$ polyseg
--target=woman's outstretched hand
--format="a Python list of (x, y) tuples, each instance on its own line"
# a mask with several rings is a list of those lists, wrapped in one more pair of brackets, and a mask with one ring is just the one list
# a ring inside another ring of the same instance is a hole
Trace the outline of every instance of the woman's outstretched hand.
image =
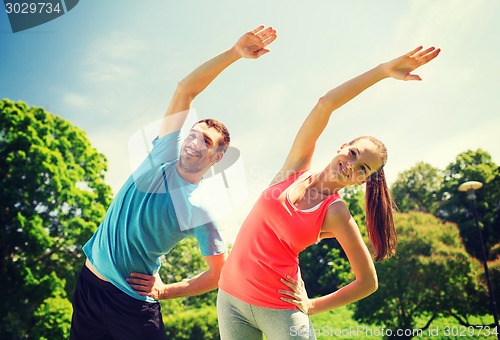
[(287, 297), (281, 297), (281, 300), (285, 301), (294, 305), (298, 307), (304, 314), (309, 314), (312, 307), (312, 301), (308, 297), (304, 282), (301, 278), (300, 271), (299, 272), (298, 280), (293, 279), (291, 276), (287, 276), (286, 279), (282, 278), (281, 281), (283, 283), (291, 289), (291, 291), (279, 289), (278, 292), (286, 296)]
[(441, 50), (434, 47), (431, 47), (424, 50), (422, 46), (420, 46), (415, 49), (397, 58), (382, 64), (383, 68), (386, 73), (387, 77), (391, 77), (400, 80), (421, 80), (420, 76), (410, 73), (419, 67), (426, 64), (438, 56)]
[(243, 35), (236, 43), (233, 47), (239, 55), (243, 58), (255, 59), (269, 52), (269, 50), (265, 48), (274, 41), (277, 37), (276, 32), (271, 26), (265, 29), (263, 25), (262, 25)]

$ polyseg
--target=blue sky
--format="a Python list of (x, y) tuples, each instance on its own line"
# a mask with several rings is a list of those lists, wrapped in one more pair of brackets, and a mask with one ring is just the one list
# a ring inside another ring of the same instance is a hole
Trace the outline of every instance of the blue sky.
[(340, 145), (359, 135), (373, 135), (384, 141), (389, 150), (389, 162), (386, 167), (387, 180), (392, 183), (398, 174), (422, 160), (443, 169), (462, 151), (482, 148), (491, 154), (495, 163), (500, 164), (500, 41), (500, 2), (494, 0), (348, 1), (329, 0), (307, 1), (159, 1), (104, 0), (99, 1), (81, 1), (74, 9), (57, 19), (23, 32), (12, 33), (5, 12), (0, 13), (0, 41), (2, 48), (0, 67), (0, 96), (43, 107), (85, 130), (94, 147), (107, 156), (109, 164), (107, 180), (115, 192), (130, 173), (128, 142), (136, 131), (162, 117), (178, 81), (204, 61), (230, 47), (245, 32), (261, 24), (272, 26), (278, 31), (278, 39), (270, 46), (271, 52), (257, 60), (240, 60), (224, 72), (194, 103), (198, 116), (216, 118), (227, 125), (232, 135), (232, 145), (241, 151), (248, 187), (248, 200), (225, 224), (229, 234), (233, 235), (258, 193), (262, 190), (282, 164), (297, 130), (319, 97), (331, 88), (382, 62), (398, 56), (420, 45), (441, 47), (442, 53), (436, 60), (419, 70), (423, 82), (383, 81), (335, 112), (318, 145), (313, 164), (318, 170), (328, 163)]

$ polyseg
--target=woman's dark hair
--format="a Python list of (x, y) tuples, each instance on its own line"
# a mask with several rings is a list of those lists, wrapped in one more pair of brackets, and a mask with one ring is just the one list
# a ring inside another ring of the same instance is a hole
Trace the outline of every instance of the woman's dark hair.
[(368, 235), (374, 251), (375, 261), (380, 261), (395, 254), (397, 239), (393, 218), (393, 210), (394, 206), (386, 180), (383, 168), (387, 161), (387, 150), (384, 144), (376, 138), (369, 136), (363, 136), (355, 139), (348, 144), (351, 144), (360, 139), (367, 139), (376, 145), (378, 152), (382, 159), (382, 167), (376, 172), (369, 177), (366, 183), (366, 192), (365, 200), (366, 220)]
[(230, 135), (228, 130), (225, 125), (218, 121), (214, 119), (211, 119), (207, 118), (209, 119), (204, 119), (200, 120), (193, 125), (195, 125), (201, 123), (205, 123), (209, 128), (213, 128), (220, 133), (221, 136), (219, 141), (218, 142), (218, 148), (222, 150), (224, 152), (226, 151), (230, 143)]

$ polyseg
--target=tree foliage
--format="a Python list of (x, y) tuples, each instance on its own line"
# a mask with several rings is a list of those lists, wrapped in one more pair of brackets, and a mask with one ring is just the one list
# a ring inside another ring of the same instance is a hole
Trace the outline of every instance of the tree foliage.
[[(99, 224), (110, 202), (111, 190), (104, 182), (104, 174), (107, 167), (105, 157), (92, 147), (84, 132), (63, 119), (47, 112), (43, 108), (31, 107), (22, 102), (15, 102), (5, 99), (0, 101), (0, 270), (1, 278), (0, 284), (3, 298), (0, 307), (0, 338), (25, 337), (30, 330), (42, 327), (42, 323), (51, 327), (60, 321), (67, 320), (66, 316), (56, 317), (58, 310), (68, 312), (68, 304), (64, 301), (74, 289), (76, 275), (83, 263), (82, 245), (89, 239)], [(60, 319), (50, 321), (53, 316)], [(41, 329), (38, 334), (46, 334)]]
[[(429, 214), (412, 212), (407, 214), (397, 213), (394, 217), (398, 232), (399, 243), (397, 255), (387, 260), (376, 264), (379, 281), (379, 289), (372, 295), (358, 302), (355, 307), (354, 317), (359, 321), (380, 324), (393, 329), (407, 329), (426, 328), (434, 318), (444, 315), (451, 315), (466, 321), (469, 315), (483, 314), (487, 312), (484, 301), (485, 295), (484, 286), (478, 284), (479, 262), (468, 255), (460, 239), (456, 225), (444, 222)], [(430, 322), (426, 325), (416, 325), (414, 320), (424, 318)]]
[(468, 200), (466, 194), (458, 191), (459, 185), (467, 181), (478, 181), (483, 183), (483, 187), (476, 191), (478, 219), (483, 229), (486, 250), (489, 260), (494, 260), (498, 254), (490, 250), (500, 242), (500, 169), (492, 160), (491, 156), (483, 150), (479, 149), (475, 151), (471, 150), (461, 153), (443, 170), (437, 169), (428, 164), (420, 162), (410, 169), (400, 173), (391, 188), (392, 195), (401, 212), (417, 211), (428, 212), (440, 218), (457, 224), (467, 250), (470, 254), (478, 258), (482, 258), (480, 240), (474, 214), (472, 202)]
[(483, 230), (486, 252), (488, 253), (493, 246), (500, 242), (500, 169), (492, 160), (491, 156), (485, 151), (479, 149), (475, 151), (469, 150), (458, 155), (455, 161), (447, 166), (444, 172), (444, 182), (439, 194), (443, 200), (436, 214), (443, 219), (456, 223), (459, 227), (461, 236), (468, 252), (477, 258), (481, 258), (481, 245), (479, 241), (478, 232), (474, 216), (474, 210), (466, 194), (458, 191), (458, 186), (467, 181), (478, 181), (483, 183), (483, 187), (476, 191), (476, 199), (478, 218)]
[(397, 206), (400, 212), (419, 211), (434, 214), (439, 206), (440, 199), (438, 195), (443, 183), (443, 176), (440, 170), (424, 162), (420, 162), (408, 170), (401, 172), (398, 176), (391, 188), (393, 199)]
[[(196, 239), (193, 237), (189, 237), (178, 243), (164, 258), (160, 271), (160, 275), (164, 283), (175, 283), (191, 277), (208, 269), (208, 267), (199, 249)], [(217, 294), (216, 290), (201, 295), (162, 301), (162, 309), (170, 312), (175, 311), (181, 312), (206, 306), (215, 306)]]
[(167, 338), (173, 340), (197, 340), (201, 339), (206, 340), (216, 340), (220, 339), (216, 307), (214, 306), (207, 306), (199, 308), (180, 312), (164, 316), (163, 321), (164, 321)]

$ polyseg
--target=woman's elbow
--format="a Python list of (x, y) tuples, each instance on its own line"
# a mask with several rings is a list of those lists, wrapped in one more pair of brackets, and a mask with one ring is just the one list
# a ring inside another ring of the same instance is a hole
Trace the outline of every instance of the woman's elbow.
[(374, 293), (378, 288), (378, 278), (376, 274), (375, 274), (368, 279), (367, 278), (367, 283), (366, 283), (368, 295), (370, 295)]
[(360, 279), (360, 283), (359, 283), (362, 288), (360, 289), (362, 290), (365, 297), (370, 295), (374, 293), (378, 288), (378, 279), (376, 274), (372, 275), (366, 276)]
[(375, 276), (375, 278), (372, 284), (371, 289), (372, 289), (371, 293), (373, 293), (378, 290), (378, 280)]

